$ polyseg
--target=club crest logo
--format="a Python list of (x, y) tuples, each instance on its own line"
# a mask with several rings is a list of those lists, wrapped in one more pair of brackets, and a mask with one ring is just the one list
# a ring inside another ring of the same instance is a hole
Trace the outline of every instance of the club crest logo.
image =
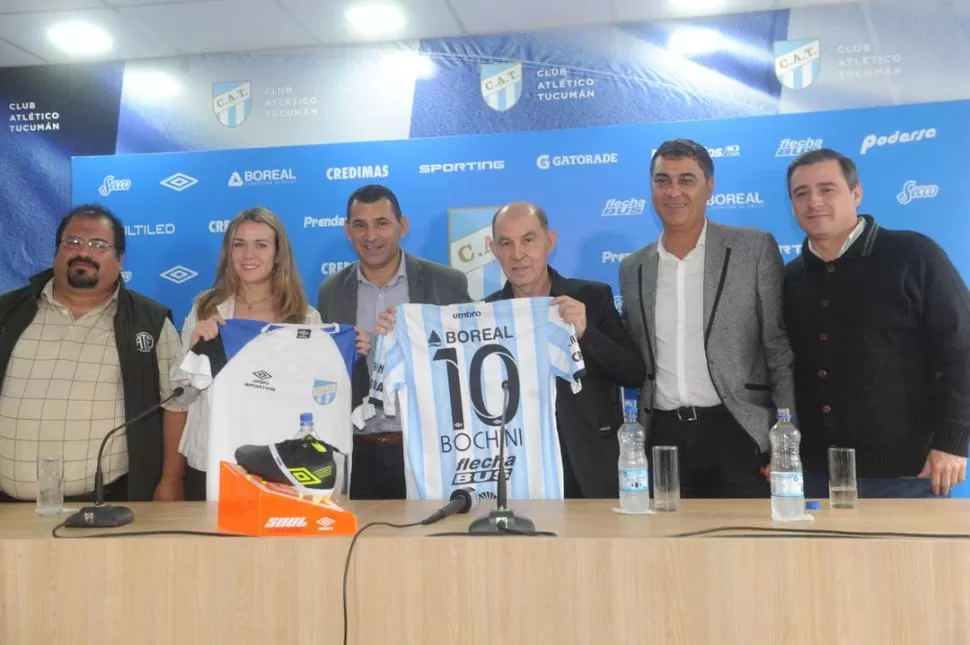
[(820, 39), (808, 40), (774, 41), (774, 66), (776, 77), (784, 87), (795, 90), (805, 89), (811, 85), (819, 75), (821, 63)]
[(482, 64), (480, 69), (481, 85), (481, 94), (487, 105), (497, 111), (504, 112), (515, 106), (521, 97), (522, 91), (522, 62), (507, 62), (492, 64)]
[(313, 387), (313, 398), (319, 405), (327, 405), (331, 403), (336, 399), (337, 393), (337, 382), (319, 379), (315, 379)]
[(212, 84), (213, 104), (213, 110), (220, 123), (229, 128), (236, 128), (246, 121), (251, 112), (252, 103), (251, 96), (251, 81), (232, 81), (230, 82), (220, 82)]
[(490, 248), (491, 234), (491, 220), (498, 206), (486, 206), (471, 208), (453, 208), (448, 210), (449, 265), (467, 274), (469, 294), (474, 300), (478, 300), (503, 287), (506, 281), (505, 275)]

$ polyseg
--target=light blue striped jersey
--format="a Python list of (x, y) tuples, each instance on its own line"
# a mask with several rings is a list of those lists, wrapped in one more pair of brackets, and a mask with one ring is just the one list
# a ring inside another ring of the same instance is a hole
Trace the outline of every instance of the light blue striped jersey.
[[(398, 306), (394, 331), (377, 339), (371, 388), (371, 401), (402, 420), (404, 438), (408, 499), (445, 499), (457, 487), (472, 487), (487, 498), (494, 495), (499, 471), (498, 444), (503, 415), (506, 420), (506, 468), (509, 498), (563, 498), (562, 465), (556, 422), (556, 377), (571, 381), (573, 392), (579, 392), (584, 365), (573, 325), (564, 323), (549, 297), (446, 306), (407, 304)], [(502, 386), (503, 380), (510, 382), (507, 401)]]

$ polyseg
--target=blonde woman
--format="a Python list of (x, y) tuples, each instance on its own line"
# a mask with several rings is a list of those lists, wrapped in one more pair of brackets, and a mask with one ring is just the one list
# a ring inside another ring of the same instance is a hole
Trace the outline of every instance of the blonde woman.
[[(308, 304), (285, 229), (277, 216), (265, 207), (244, 210), (231, 221), (224, 235), (214, 286), (198, 296), (182, 328), (182, 346), (185, 353), (200, 340), (211, 340), (218, 335), (220, 325), (230, 318), (257, 320), (270, 323), (321, 324), (319, 312)], [(179, 452), (186, 457), (185, 498), (205, 500), (205, 474), (209, 421), (206, 414), (208, 406), (194, 404), (189, 407), (188, 417), (179, 445)], [(369, 336), (358, 331), (357, 350), (366, 355), (370, 348)]]

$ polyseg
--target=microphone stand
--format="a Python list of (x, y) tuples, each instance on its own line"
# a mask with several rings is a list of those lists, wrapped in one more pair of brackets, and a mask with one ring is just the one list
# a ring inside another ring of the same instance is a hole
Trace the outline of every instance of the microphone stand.
[(133, 425), (159, 410), (166, 403), (182, 395), (186, 389), (182, 387), (175, 387), (170, 396), (128, 421), (109, 431), (101, 442), (98, 454), (95, 478), (95, 498), (94, 505), (83, 507), (77, 512), (68, 517), (65, 523), (65, 527), (81, 527), (92, 528), (115, 527), (126, 525), (132, 522), (134, 518), (133, 512), (128, 507), (107, 505), (104, 501), (104, 477), (102, 467), (103, 452), (110, 437), (116, 433)]
[(502, 419), (499, 442), (499, 476), (497, 484), (496, 504), (497, 508), (488, 514), (473, 521), (469, 528), (469, 533), (503, 535), (530, 534), (535, 532), (535, 524), (530, 520), (516, 514), (508, 508), (505, 460), (506, 425), (507, 421), (506, 414), (508, 408), (509, 392), (509, 380), (503, 380), (502, 385), (504, 393)]

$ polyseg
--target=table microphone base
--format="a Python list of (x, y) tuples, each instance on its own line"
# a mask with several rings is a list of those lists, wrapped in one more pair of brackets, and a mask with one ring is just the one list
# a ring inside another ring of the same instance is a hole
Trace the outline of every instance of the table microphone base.
[(535, 533), (535, 525), (531, 520), (517, 515), (511, 510), (496, 510), (491, 512), (486, 516), (480, 517), (472, 522), (469, 528), (469, 533), (478, 534), (513, 535), (520, 533)]
[(121, 506), (103, 505), (82, 507), (79, 511), (68, 517), (65, 527), (84, 528), (117, 527), (129, 524), (134, 520), (134, 515), (130, 508)]

